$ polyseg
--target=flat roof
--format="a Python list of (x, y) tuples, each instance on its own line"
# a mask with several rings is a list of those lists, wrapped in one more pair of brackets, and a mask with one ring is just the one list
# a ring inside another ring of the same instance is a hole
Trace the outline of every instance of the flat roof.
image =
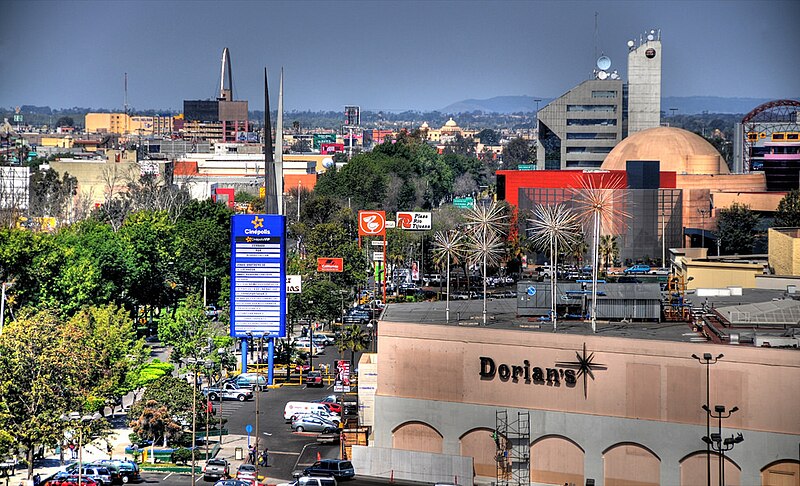
[[(450, 322), (446, 322), (446, 301), (440, 301), (409, 303), (391, 303), (387, 305), (380, 321), (401, 322), (462, 327), (474, 327), (483, 326), (483, 300), (451, 300), (449, 304), (450, 310)], [(688, 322), (626, 322), (597, 320), (595, 334), (636, 339), (661, 340), (683, 342), (707, 342), (701, 334), (692, 330), (692, 324)], [(513, 298), (491, 298), (486, 301), (487, 321), (486, 328), (513, 330), (528, 330), (534, 332), (553, 332), (552, 323), (535, 317), (517, 316), (517, 300)], [(786, 291), (762, 289), (743, 289), (742, 296), (716, 297), (709, 297), (707, 305), (711, 307), (726, 307), (767, 302), (783, 298)], [(568, 334), (593, 335), (590, 321), (558, 319), (556, 333)], [(697, 297), (691, 293), (686, 293), (687, 301), (692, 303), (695, 309), (701, 309), (706, 302), (705, 297)], [(784, 330), (759, 329), (758, 334), (780, 335)], [(735, 328), (727, 328), (724, 331), (739, 331)]]

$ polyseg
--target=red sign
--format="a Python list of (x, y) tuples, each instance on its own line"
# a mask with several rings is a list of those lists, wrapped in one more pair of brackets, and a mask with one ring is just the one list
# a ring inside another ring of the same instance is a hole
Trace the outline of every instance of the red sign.
[(318, 258), (318, 263), (317, 272), (343, 272), (343, 258)]
[(359, 211), (358, 222), (360, 236), (381, 236), (385, 235), (386, 223), (385, 211)]

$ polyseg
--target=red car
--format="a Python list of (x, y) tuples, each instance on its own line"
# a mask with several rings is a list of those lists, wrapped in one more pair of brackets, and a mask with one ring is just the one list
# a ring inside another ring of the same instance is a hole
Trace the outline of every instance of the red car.
[(308, 387), (314, 386), (318, 386), (320, 387), (324, 385), (321, 372), (317, 371), (309, 371), (306, 376), (305, 383)]
[[(54, 479), (44, 483), (48, 486), (74, 486), (78, 484), (78, 475), (73, 475), (68, 477), (59, 479)], [(92, 479), (85, 476), (81, 478), (81, 484), (87, 486), (97, 486), (98, 483)]]
[(327, 402), (323, 404), (328, 408), (330, 412), (341, 416), (342, 406), (337, 403), (333, 403)]

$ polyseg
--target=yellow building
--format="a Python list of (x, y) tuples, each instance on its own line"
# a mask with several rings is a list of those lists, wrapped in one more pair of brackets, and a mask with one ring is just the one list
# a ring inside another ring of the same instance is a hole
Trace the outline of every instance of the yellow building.
[(757, 255), (752, 258), (722, 257), (707, 257), (707, 248), (682, 248), (678, 249), (670, 249), (673, 269), (677, 275), (682, 276), (686, 284), (686, 290), (701, 289), (715, 289), (731, 287), (756, 288), (756, 277), (765, 275), (766, 261), (762, 261)]
[(775, 275), (782, 276), (800, 276), (800, 228), (770, 228), (768, 231), (768, 243), (769, 265)]
[(122, 113), (87, 113), (85, 116), (85, 125), (87, 133), (108, 133), (122, 135), (126, 134), (147, 136), (152, 135), (169, 136), (173, 130), (173, 117), (169, 116), (132, 116)]

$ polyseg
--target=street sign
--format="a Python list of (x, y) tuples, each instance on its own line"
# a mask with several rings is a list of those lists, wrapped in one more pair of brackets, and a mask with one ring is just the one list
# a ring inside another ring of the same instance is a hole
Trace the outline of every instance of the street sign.
[(526, 293), (530, 296), (535, 296), (537, 291), (535, 287), (533, 286), (529, 286), (528, 288), (527, 286)]
[(381, 236), (385, 235), (386, 221), (385, 211), (359, 211), (358, 216), (359, 236)]
[(463, 198), (454, 198), (453, 203), (454, 206), (460, 208), (472, 208), (474, 205), (474, 198), (470, 197), (465, 197)]
[(430, 230), (432, 226), (431, 219), (431, 212), (402, 212), (398, 211), (396, 217), (397, 223), (397, 227), (404, 230)]
[(253, 426), (251, 424), (247, 424), (245, 427), (245, 430), (247, 434), (251, 434), (253, 430)]
[(302, 293), (302, 282), (301, 275), (286, 275), (286, 293), (292, 293), (297, 294)]
[(382, 240), (374, 240), (370, 242), (372, 246), (384, 246), (384, 241)]
[(275, 337), (286, 337), (286, 282), (285, 259), (285, 217), (278, 215), (257, 215), (235, 215), (231, 217), (231, 277), (230, 298), (231, 302), (230, 321), (230, 332), (232, 337), (245, 337), (249, 333), (256, 336), (267, 335)]
[(384, 254), (383, 252), (379, 252), (375, 251), (377, 252), (373, 252), (373, 261), (383, 261), (384, 259)]
[(522, 164), (518, 165), (518, 170), (536, 170), (536, 165), (530, 164)]

